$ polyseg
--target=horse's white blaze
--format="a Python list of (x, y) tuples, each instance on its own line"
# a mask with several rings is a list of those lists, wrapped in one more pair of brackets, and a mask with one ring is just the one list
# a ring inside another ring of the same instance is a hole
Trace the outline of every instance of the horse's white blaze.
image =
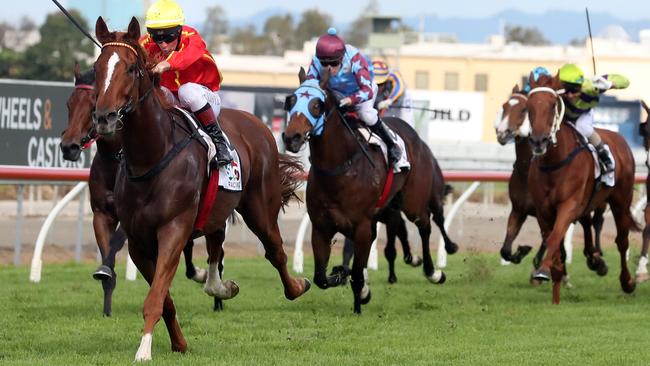
[(518, 104), (520, 102), (519, 100), (515, 98), (511, 98), (508, 102), (508, 103), (510, 106), (514, 106)]
[(152, 341), (152, 333), (147, 333), (142, 337), (140, 345), (136, 354), (134, 362), (148, 361), (152, 359), (151, 351)]
[(108, 60), (107, 69), (106, 79), (104, 85), (104, 93), (106, 92), (110, 84), (114, 72), (115, 66), (119, 60), (119, 55), (115, 51)]
[(527, 113), (524, 121), (518, 130), (519, 136), (522, 137), (526, 137), (530, 135), (531, 129), (530, 121)]

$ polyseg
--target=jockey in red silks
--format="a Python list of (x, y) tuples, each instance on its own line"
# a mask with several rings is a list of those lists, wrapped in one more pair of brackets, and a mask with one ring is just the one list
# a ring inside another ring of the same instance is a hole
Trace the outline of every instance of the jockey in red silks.
[(172, 0), (158, 0), (148, 8), (146, 15), (145, 24), (148, 34), (140, 38), (140, 43), (147, 52), (150, 59), (159, 60), (151, 71), (160, 75), (160, 81), (161, 87), (171, 102), (192, 111), (216, 145), (217, 154), (215, 158), (218, 166), (229, 165), (232, 161), (223, 133), (217, 120), (221, 106), (221, 101), (217, 92), (220, 88), (222, 76), (211, 53), (207, 50), (205, 42), (194, 28), (184, 25), (184, 15), (181, 7)]
[(377, 93), (377, 84), (373, 81), (372, 68), (365, 56), (356, 48), (350, 45), (346, 45), (342, 39), (337, 35), (336, 29), (330, 28), (327, 34), (320, 37), (316, 45), (316, 55), (312, 59), (307, 78), (320, 80), (325, 72), (329, 72), (331, 76), (328, 85), (336, 96), (340, 107), (353, 106), (359, 117), (365, 124), (385, 142), (388, 148), (388, 154), (389, 164), (392, 165), (398, 161), (401, 156), (401, 150), (391, 135), (390, 129), (379, 117), (374, 105)]

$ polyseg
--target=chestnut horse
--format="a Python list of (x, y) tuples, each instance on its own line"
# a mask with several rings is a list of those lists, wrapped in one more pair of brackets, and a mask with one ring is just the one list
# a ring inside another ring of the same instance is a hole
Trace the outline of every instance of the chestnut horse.
[[(528, 96), (515, 85), (509, 98), (503, 105), (496, 122), (496, 132), (498, 143), (504, 145), (514, 140), (516, 157), (513, 167), (513, 171), (509, 181), (509, 196), (512, 208), (508, 220), (506, 235), (500, 252), (502, 259), (518, 264), (531, 250), (531, 246), (519, 246), (514, 254), (512, 254), (512, 244), (528, 216), (536, 216), (534, 203), (528, 187), (528, 177), (531, 160), (533, 156), (528, 139), (530, 132), (530, 123), (526, 106)], [(605, 205), (595, 209), (593, 219), (590, 214), (584, 216), (579, 219), (584, 235), (584, 248), (583, 253), (587, 259), (587, 266), (601, 276), (606, 275), (608, 268), (602, 257), (602, 251), (600, 247), (600, 234), (603, 226)], [(546, 245), (543, 241), (533, 261), (534, 268), (538, 268), (546, 249)], [(595, 249), (591, 231), (592, 224), (595, 232)]]
[(629, 211), (633, 196), (634, 173), (635, 167), (632, 152), (622, 136), (608, 130), (598, 130), (604, 142), (608, 144), (615, 158), (616, 164), (615, 172), (616, 182), (614, 187), (600, 186), (594, 177), (594, 160), (584, 140), (570, 123), (563, 122), (564, 110), (564, 101), (558, 92), (562, 87), (558, 76), (553, 77), (542, 75), (536, 82), (531, 74), (529, 79), (531, 87), (527, 103), (528, 112), (532, 131), (529, 139), (534, 157), (530, 168), (528, 181), (543, 239), (547, 243), (548, 251), (539, 269), (534, 272), (534, 277), (540, 280), (553, 280), (553, 303), (558, 304), (560, 300), (560, 282), (564, 270), (560, 255), (560, 243), (570, 223), (587, 214), (595, 208), (609, 203), (615, 220), (617, 230), (616, 243), (620, 254), (621, 272), (619, 278), (623, 291), (627, 293), (634, 292), (636, 282), (631, 278), (626, 261), (626, 252), (629, 246), (628, 235), (630, 230), (640, 230)]
[(190, 237), (205, 234), (208, 253), (208, 276), (204, 289), (208, 294), (225, 299), (238, 294), (238, 286), (232, 281), (221, 281), (218, 268), (223, 254), (226, 221), (236, 209), (254, 234), (259, 238), (266, 250), (266, 257), (277, 270), (284, 286), (285, 297), (292, 300), (309, 290), (309, 280), (291, 277), (286, 266), (287, 260), (277, 222), (279, 211), (295, 193), (299, 177), (294, 173), (301, 167), (295, 160), (280, 157), (271, 131), (257, 117), (242, 111), (223, 109), (220, 115), (221, 125), (240, 155), (243, 190), (239, 192), (221, 190), (201, 232), (195, 232), (194, 226), (208, 183), (208, 156), (199, 136), (177, 113), (165, 108), (164, 96), (148, 74), (146, 53), (139, 45), (140, 25), (133, 17), (126, 33), (109, 31), (103, 19), (99, 17), (94, 28), (102, 49), (95, 63), (97, 97), (93, 120), (96, 132), (103, 136), (120, 135), (123, 148), (123, 162), (118, 170), (114, 192), (118, 218), (128, 237), (130, 256), (151, 287), (144, 303), (144, 323), (142, 339), (135, 357), (136, 361), (150, 360), (154, 325), (163, 317), (168, 330), (173, 351), (185, 352), (187, 345), (176, 316), (176, 310), (169, 291), (178, 264), (181, 251)]
[[(118, 155), (121, 148), (121, 142), (118, 138), (112, 139), (100, 139), (93, 128), (91, 114), (95, 104), (95, 77), (94, 70), (90, 70), (82, 74), (77, 63), (74, 69), (75, 87), (67, 102), (68, 114), (68, 125), (62, 136), (60, 146), (64, 159), (72, 161), (78, 161), (82, 151), (96, 141), (97, 145), (97, 152), (91, 164), (88, 186), (90, 194), (90, 203), (93, 214), (93, 229), (102, 260), (102, 265), (93, 273), (93, 278), (101, 280), (104, 293), (103, 315), (111, 316), (112, 310), (112, 293), (116, 285), (117, 277), (114, 271), (116, 253), (122, 248), (126, 240), (126, 234), (120, 228), (116, 229), (118, 222), (113, 199), (113, 191), (119, 162)], [(183, 251), (185, 259), (187, 277), (201, 283), (205, 282), (207, 272), (193, 265), (192, 261), (193, 241), (189, 240)], [(224, 309), (221, 299), (215, 298), (214, 310)]]
[(340, 285), (340, 277), (327, 276), (327, 267), (331, 251), (331, 238), (338, 232), (354, 240), (354, 260), (351, 272), (351, 285), (354, 297), (354, 313), (361, 313), (361, 304), (370, 301), (370, 292), (364, 282), (363, 270), (367, 265), (371, 244), (376, 236), (376, 225), (378, 214), (387, 207), (404, 212), (407, 218), (417, 225), (422, 242), (423, 269), (425, 275), (432, 283), (443, 283), (446, 277), (442, 271), (434, 268), (429, 247), (429, 238), (431, 231), (431, 215), (440, 229), (445, 241), (445, 249), (452, 255), (459, 247), (449, 239), (444, 229), (443, 202), (446, 187), (443, 180), (441, 171), (428, 147), (408, 124), (396, 118), (388, 118), (384, 121), (404, 139), (407, 154), (411, 157), (411, 171), (395, 174), (383, 203), (379, 202), (389, 175), (386, 163), (380, 150), (361, 141), (362, 137), (351, 129), (337, 106), (338, 102), (331, 90), (327, 89), (329, 74), (323, 77), (319, 84), (316, 80), (306, 80), (305, 70), (301, 68), (299, 75), (301, 86), (292, 94), (287, 97), (287, 106), (290, 116), (283, 138), (286, 148), (295, 153), (309, 140), (311, 165), (306, 192), (307, 210), (313, 225), (312, 234), (312, 244), (315, 264), (314, 283), (322, 289)]
[[(641, 283), (650, 279), (647, 268), (648, 262), (648, 248), (650, 244), (650, 170), (646, 179), (646, 192), (647, 200), (644, 212), (645, 225), (643, 231), (643, 242), (636, 274), (636, 282)], [(650, 168), (650, 126), (648, 122), (650, 121), (650, 108), (643, 100), (641, 104), (647, 115), (646, 121), (640, 124), (639, 131), (644, 141), (644, 147), (647, 153), (646, 162), (646, 166)]]

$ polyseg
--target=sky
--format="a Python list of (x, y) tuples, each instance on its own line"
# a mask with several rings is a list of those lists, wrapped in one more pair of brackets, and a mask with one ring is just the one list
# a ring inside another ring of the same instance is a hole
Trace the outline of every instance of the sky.
[[(604, 12), (625, 20), (638, 20), (650, 18), (650, 7), (647, 0), (623, 0), (617, 1), (605, 0), (457, 0), (378, 0), (382, 14), (410, 17), (422, 14), (434, 14), (440, 17), (470, 17), (479, 18), (492, 15), (506, 9), (515, 9), (533, 13), (542, 13), (552, 10), (576, 10), (583, 11), (586, 6), (590, 12)], [(347, 22), (356, 19), (370, 1), (364, 0), (272, 0), (177, 0), (184, 10), (188, 21), (200, 21), (205, 18), (204, 11), (207, 6), (219, 5), (225, 10), (227, 19), (240, 19), (247, 18), (262, 10), (272, 8), (283, 8), (293, 12), (301, 12), (308, 9), (317, 8), (321, 11), (332, 15), (336, 23)], [(22, 0), (4, 8), (0, 14), (0, 20), (16, 24), (21, 17), (28, 16), (41, 25), (48, 13), (59, 10), (50, 0)], [(112, 0), (85, 0), (89, 2), (105, 2), (109, 8)], [(70, 2), (66, 0), (58, 0), (65, 6)]]

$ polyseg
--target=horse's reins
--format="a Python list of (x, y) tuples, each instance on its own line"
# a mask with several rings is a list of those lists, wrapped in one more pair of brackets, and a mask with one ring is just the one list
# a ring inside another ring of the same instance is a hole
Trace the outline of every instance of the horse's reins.
[(551, 93), (559, 102), (560, 109), (559, 113), (556, 106), (555, 113), (553, 122), (549, 136), (554, 146), (557, 142), (557, 138), (556, 135), (558, 130), (560, 129), (560, 125), (564, 117), (565, 111), (565, 105), (563, 100), (560, 95), (564, 92), (563, 90), (557, 91), (555, 89), (548, 87), (538, 87), (531, 89), (527, 96), (529, 96), (535, 93), (542, 92)]
[[(90, 147), (92, 144), (101, 137), (97, 134), (93, 124), (91, 122), (91, 127), (88, 131), (85, 136), (80, 139), (81, 149), (84, 150)], [(75, 89), (87, 90), (94, 91), (95, 87), (90, 84), (76, 84)]]

